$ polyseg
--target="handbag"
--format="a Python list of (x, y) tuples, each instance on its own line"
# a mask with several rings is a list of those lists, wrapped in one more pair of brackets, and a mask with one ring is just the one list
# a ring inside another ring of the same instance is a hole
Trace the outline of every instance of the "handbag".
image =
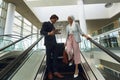
[(63, 54), (63, 63), (68, 64), (68, 56), (66, 51), (64, 49)]

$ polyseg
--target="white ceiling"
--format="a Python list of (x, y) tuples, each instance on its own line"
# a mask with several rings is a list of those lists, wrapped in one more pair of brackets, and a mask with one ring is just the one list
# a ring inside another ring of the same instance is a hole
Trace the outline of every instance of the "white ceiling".
[[(66, 21), (67, 17), (67, 16), (72, 15), (74, 15), (77, 19), (78, 15), (79, 11), (80, 11), (78, 5), (79, 0), (24, 0), (25, 2), (33, 12), (38, 18), (41, 22), (46, 21), (48, 21), (51, 14), (57, 14), (60, 18), (59, 22), (60, 21)], [(85, 8), (86, 13), (87, 11), (86, 15), (86, 19), (97, 19), (110, 18), (108, 9), (107, 10), (104, 6), (106, 1), (107, 2), (113, 2), (115, 3), (120, 2), (120, 0), (84, 0)], [(95, 14), (91, 14), (94, 16), (93, 17), (89, 16), (88, 12), (89, 14), (89, 12), (92, 13), (98, 12), (96, 14), (96, 16), (93, 15)], [(88, 10), (89, 7), (92, 10)], [(97, 9), (96, 7), (97, 4)], [(90, 12), (91, 11), (93, 12)]]
[[(80, 0), (25, 0), (23, 1), (27, 2), (28, 5), (32, 7), (36, 7), (45, 6), (60, 6), (73, 5), (77, 5)], [(84, 2), (84, 4), (97, 4), (110, 2), (115, 3), (116, 2), (120, 2), (120, 0), (83, 0)]]

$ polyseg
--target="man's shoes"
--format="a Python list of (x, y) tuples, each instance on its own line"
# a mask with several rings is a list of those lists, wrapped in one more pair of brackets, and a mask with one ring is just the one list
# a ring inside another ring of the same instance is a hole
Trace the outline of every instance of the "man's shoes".
[(64, 78), (64, 76), (57, 72), (55, 72), (54, 75), (55, 76), (59, 78)]
[(51, 72), (49, 73), (48, 74), (48, 79), (51, 80), (53, 79), (53, 76)]

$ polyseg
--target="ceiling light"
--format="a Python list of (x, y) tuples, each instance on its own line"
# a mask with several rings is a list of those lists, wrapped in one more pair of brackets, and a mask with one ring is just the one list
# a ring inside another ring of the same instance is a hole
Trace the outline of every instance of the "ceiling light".
[(112, 7), (113, 3), (107, 3), (106, 2), (105, 7), (108, 8)]

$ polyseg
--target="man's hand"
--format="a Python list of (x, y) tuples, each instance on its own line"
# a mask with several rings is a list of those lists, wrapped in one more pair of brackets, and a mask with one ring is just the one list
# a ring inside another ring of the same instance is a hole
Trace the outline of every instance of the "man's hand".
[(55, 35), (55, 30), (50, 31), (52, 32), (48, 32), (48, 35), (52, 35), (51, 36)]
[(55, 34), (61, 34), (60, 30), (62, 29), (55, 29)]

